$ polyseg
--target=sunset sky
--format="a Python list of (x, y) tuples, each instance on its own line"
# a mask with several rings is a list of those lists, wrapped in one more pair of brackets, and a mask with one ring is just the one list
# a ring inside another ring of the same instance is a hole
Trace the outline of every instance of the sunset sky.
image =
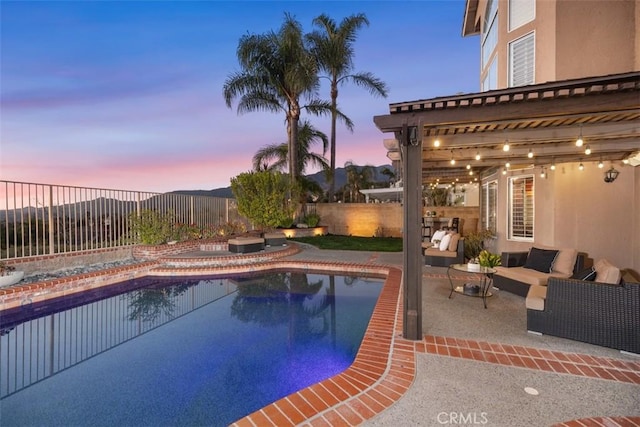
[[(354, 133), (339, 127), (337, 141), (337, 166), (350, 160), (359, 165), (389, 164), (381, 141), (392, 136), (380, 132), (373, 123), (373, 116), (387, 114), (390, 103), (479, 91), (479, 38), (461, 38), (464, 0), (431, 1), (377, 1), (321, 2), (170, 1), (40, 2), (3, 0), (0, 4), (1, 51), (0, 64), (0, 176), (2, 180), (142, 191), (206, 190), (229, 186), (230, 178), (251, 169), (251, 158), (262, 145), (286, 142), (284, 115), (259, 112), (240, 115), (225, 106), (222, 90), (225, 79), (239, 69), (236, 54), (239, 38), (246, 33), (262, 34), (280, 28), (285, 12), (292, 14), (308, 33), (312, 30), (312, 19), (324, 12), (338, 22), (355, 13), (365, 13), (371, 24), (359, 31), (355, 51), (355, 71), (370, 71), (389, 85), (389, 98), (374, 98), (366, 91), (354, 86), (342, 86), (338, 100), (340, 109), (356, 123)], [(327, 135), (331, 132), (328, 119), (304, 116)], [(328, 100), (328, 87), (322, 86), (320, 97)]]

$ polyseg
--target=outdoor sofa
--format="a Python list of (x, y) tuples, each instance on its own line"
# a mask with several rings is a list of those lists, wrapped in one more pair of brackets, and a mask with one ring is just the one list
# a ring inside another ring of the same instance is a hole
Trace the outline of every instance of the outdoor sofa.
[[(441, 267), (448, 266), (452, 264), (459, 264), (464, 263), (464, 239), (459, 233), (451, 232), (443, 236), (441, 241), (437, 244), (432, 241), (423, 243), (422, 248), (425, 265)], [(433, 236), (437, 236), (435, 232)]]
[(534, 285), (545, 286), (551, 277), (562, 278), (569, 278), (575, 273), (583, 269), (587, 258), (585, 254), (571, 248), (552, 248), (539, 246), (531, 248), (528, 252), (503, 252), (501, 256), (501, 266), (496, 267), (493, 286), (499, 289), (525, 297), (527, 296), (530, 287)]
[[(527, 314), (527, 329), (532, 332), (555, 336), (640, 354), (640, 283), (628, 274), (621, 281), (618, 269), (618, 281), (613, 275), (595, 271), (602, 262), (598, 262), (594, 268), (595, 275), (591, 274), (587, 279), (550, 277), (546, 286), (536, 286), (532, 287), (526, 300)], [(603, 283), (607, 280), (614, 283)], [(577, 272), (576, 277), (581, 275)]]

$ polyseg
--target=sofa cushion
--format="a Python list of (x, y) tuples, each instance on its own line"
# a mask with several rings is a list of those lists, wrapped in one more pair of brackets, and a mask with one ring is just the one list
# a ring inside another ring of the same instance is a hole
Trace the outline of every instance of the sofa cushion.
[(457, 251), (458, 244), (460, 237), (461, 237), (459, 233), (452, 233), (451, 236), (450, 242), (447, 250), (452, 251)]
[(425, 256), (432, 256), (441, 257), (454, 258), (458, 255), (456, 251), (442, 251), (437, 247), (430, 247), (425, 250), (424, 253)]
[(439, 247), (440, 251), (447, 251), (449, 247), (449, 244), (451, 240), (451, 234), (445, 234), (442, 238), (440, 242)]
[(596, 276), (596, 272), (593, 267), (589, 267), (589, 268), (584, 269), (572, 275), (571, 278), (573, 279), (589, 281), (594, 281), (594, 280)]
[(620, 270), (605, 259), (600, 259), (595, 263), (594, 267), (596, 274), (595, 281), (600, 283), (613, 284), (617, 284), (620, 282), (621, 274)]
[(545, 302), (547, 291), (547, 287), (545, 286), (532, 285), (529, 289), (525, 302), (525, 305), (527, 309), (542, 311), (544, 310)]
[(557, 256), (559, 251), (557, 250), (539, 249), (541, 248), (532, 247), (529, 252), (527, 259), (523, 267), (527, 269), (532, 269), (540, 272), (549, 273), (552, 271), (553, 262)]
[(545, 273), (530, 269), (526, 269), (523, 267), (511, 267), (511, 268), (499, 266), (494, 268), (496, 269), (496, 274), (510, 279), (530, 285), (535, 285), (546, 286), (547, 282), (550, 277), (555, 277), (566, 278), (570, 276), (566, 275), (563, 275), (559, 273)]
[(552, 265), (552, 271), (569, 275), (573, 274), (574, 266), (575, 266), (578, 253), (577, 249), (569, 248), (560, 248), (558, 253)]

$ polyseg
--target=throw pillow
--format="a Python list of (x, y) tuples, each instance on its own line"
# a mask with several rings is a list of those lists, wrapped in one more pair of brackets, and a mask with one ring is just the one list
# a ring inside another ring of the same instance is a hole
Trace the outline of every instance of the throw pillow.
[(446, 231), (444, 230), (438, 230), (434, 232), (434, 233), (431, 240), (432, 243), (435, 243), (436, 240), (441, 241), (444, 236), (446, 233)]
[(532, 247), (529, 252), (527, 259), (523, 267), (545, 273), (550, 273), (552, 268), (553, 263), (558, 253), (558, 250), (548, 250)]
[(458, 243), (460, 238), (460, 234), (458, 233), (452, 233), (448, 249), (450, 251), (456, 252), (458, 247)]
[(441, 242), (440, 240), (439, 249), (440, 251), (444, 251), (448, 250), (449, 245), (452, 235), (450, 234), (445, 234), (442, 238)]
[(612, 284), (617, 284), (620, 282), (621, 274), (620, 270), (605, 259), (600, 259), (595, 263), (594, 267), (596, 274), (595, 282), (601, 283)]
[(594, 281), (594, 280), (596, 276), (596, 272), (594, 268), (590, 267), (582, 270), (572, 275), (571, 278), (574, 279), (586, 281)]

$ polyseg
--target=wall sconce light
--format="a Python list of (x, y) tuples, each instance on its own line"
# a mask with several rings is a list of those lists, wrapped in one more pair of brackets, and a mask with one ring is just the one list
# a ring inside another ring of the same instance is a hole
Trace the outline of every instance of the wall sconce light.
[(605, 172), (605, 176), (604, 180), (606, 183), (610, 183), (616, 180), (620, 172), (613, 168), (613, 165), (609, 170)]

